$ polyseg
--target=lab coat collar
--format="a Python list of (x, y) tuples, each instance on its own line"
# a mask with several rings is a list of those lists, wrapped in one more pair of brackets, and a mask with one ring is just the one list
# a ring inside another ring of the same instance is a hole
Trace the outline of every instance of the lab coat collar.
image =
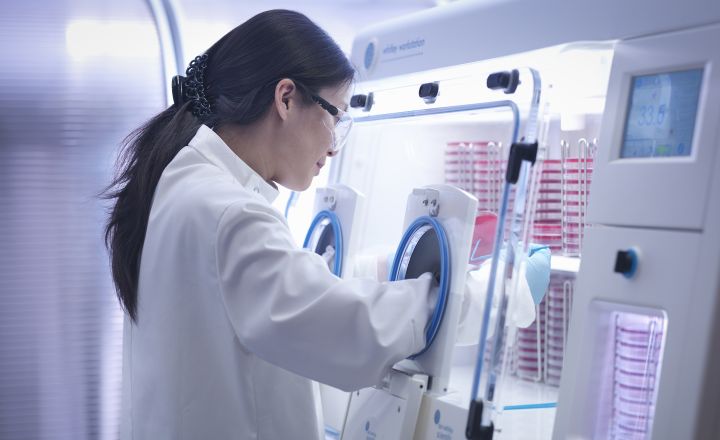
[(201, 125), (196, 134), (188, 144), (193, 147), (214, 164), (232, 174), (238, 182), (250, 191), (261, 194), (271, 204), (279, 194), (278, 189), (266, 181), (231, 150), (229, 146), (211, 129), (205, 125)]

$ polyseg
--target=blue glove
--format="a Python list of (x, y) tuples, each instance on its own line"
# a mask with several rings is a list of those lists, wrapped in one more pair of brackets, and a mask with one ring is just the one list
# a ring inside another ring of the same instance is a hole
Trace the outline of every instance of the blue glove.
[(551, 252), (549, 246), (534, 244), (531, 243), (527, 261), (526, 278), (533, 300), (536, 305), (540, 303), (547, 291), (550, 282), (551, 264)]

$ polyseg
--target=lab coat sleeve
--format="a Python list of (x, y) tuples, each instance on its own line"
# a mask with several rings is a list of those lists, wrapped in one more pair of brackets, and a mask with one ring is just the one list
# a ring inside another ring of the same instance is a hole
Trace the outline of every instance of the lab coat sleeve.
[(331, 273), (321, 256), (297, 247), (283, 219), (273, 208), (258, 201), (233, 204), (225, 210), (218, 224), (216, 252), (220, 288), (228, 316), (240, 342), (244, 347), (266, 361), (297, 374), (346, 390), (354, 390), (378, 384), (392, 365), (424, 348), (424, 331), (429, 316), (428, 291), (430, 287), (430, 279), (407, 280), (396, 282), (379, 282), (369, 279), (340, 279)]

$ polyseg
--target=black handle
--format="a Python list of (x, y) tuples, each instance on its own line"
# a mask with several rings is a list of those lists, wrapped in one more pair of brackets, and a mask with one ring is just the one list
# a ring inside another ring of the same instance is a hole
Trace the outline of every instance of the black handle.
[(507, 94), (511, 94), (515, 92), (520, 83), (519, 78), (519, 72), (516, 68), (510, 71), (497, 72), (489, 75), (486, 83), (488, 88), (494, 90), (503, 90)]
[(538, 148), (538, 143), (537, 141), (531, 144), (525, 143), (512, 143), (510, 150), (506, 174), (506, 181), (513, 184), (517, 183), (521, 167), (523, 161), (528, 161), (534, 164), (536, 160)]
[(361, 108), (365, 111), (369, 111), (372, 107), (374, 102), (373, 99), (373, 94), (371, 91), (368, 95), (362, 94), (353, 95), (350, 100), (350, 108)]

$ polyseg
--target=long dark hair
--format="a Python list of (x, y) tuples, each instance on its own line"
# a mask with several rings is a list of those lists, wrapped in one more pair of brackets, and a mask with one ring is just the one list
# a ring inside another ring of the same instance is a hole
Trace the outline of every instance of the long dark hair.
[(285, 10), (272, 10), (258, 14), (225, 35), (208, 50), (203, 82), (207, 99), (212, 109), (209, 115), (195, 116), (190, 109), (191, 102), (170, 106), (130, 134), (123, 142), (116, 176), (105, 191), (103, 197), (116, 200), (105, 227), (105, 243), (110, 253), (112, 272), (117, 295), (123, 307), (133, 321), (137, 321), (137, 296), (140, 262), (153, 196), (162, 172), (182, 148), (188, 144), (202, 124), (217, 128), (226, 124), (248, 125), (261, 118), (269, 108), (274, 99), (275, 84), (284, 77), (296, 80), (316, 94), (320, 88), (340, 86), (353, 80), (354, 70), (344, 54), (328, 34), (301, 13)]

